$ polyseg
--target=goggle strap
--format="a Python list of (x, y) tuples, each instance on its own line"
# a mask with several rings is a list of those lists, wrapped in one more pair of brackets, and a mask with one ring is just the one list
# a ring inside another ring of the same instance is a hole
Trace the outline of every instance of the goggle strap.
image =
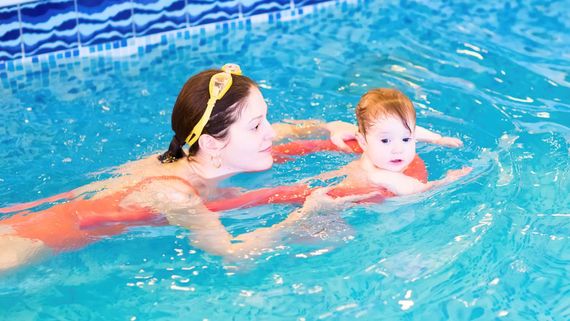
[(241, 75), (242, 73), (241, 69), (239, 65), (233, 64), (227, 64), (222, 67), (222, 71), (229, 75), (227, 79), (228, 82), (217, 95), (216, 97), (212, 97), (213, 88), (216, 75), (213, 76), (210, 80), (209, 89), (210, 95), (205, 112), (192, 130), (192, 131), (188, 136), (185, 141), (191, 147), (199, 138), (202, 132), (210, 118), (216, 101), (221, 99), (225, 95), (232, 85), (233, 81), (231, 75)]
[(205, 112), (196, 125), (188, 137), (187, 136), (186, 143), (190, 146), (191, 146), (197, 141), (209, 119), (213, 110), (216, 100), (213, 96), (207, 101), (207, 106)]

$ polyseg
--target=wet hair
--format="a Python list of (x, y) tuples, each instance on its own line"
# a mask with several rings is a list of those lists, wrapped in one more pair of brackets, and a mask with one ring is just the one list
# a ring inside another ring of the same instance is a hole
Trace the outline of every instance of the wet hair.
[[(206, 70), (195, 75), (189, 78), (181, 90), (174, 105), (172, 114), (171, 123), (172, 129), (175, 134), (170, 143), (168, 150), (157, 158), (163, 163), (170, 163), (186, 156), (183, 148), (185, 144), (185, 140), (203, 115), (205, 111), (209, 97), (209, 83), (212, 76), (217, 73), (221, 72), (221, 70)], [(201, 134), (207, 134), (217, 139), (225, 139), (228, 133), (228, 129), (238, 118), (252, 87), (257, 87), (256, 83), (248, 77), (237, 75), (232, 75), (232, 85), (223, 97), (216, 102), (209, 119)], [(193, 156), (199, 151), (199, 145), (196, 141), (188, 150), (188, 156)]]
[(413, 104), (409, 98), (399, 90), (390, 88), (377, 88), (369, 91), (362, 96), (356, 108), (356, 115), (358, 124), (359, 132), (365, 135), (367, 129), (374, 125), (375, 121), (380, 117), (394, 116), (400, 119), (405, 127), (411, 132), (415, 126), (416, 118), (416, 113)]

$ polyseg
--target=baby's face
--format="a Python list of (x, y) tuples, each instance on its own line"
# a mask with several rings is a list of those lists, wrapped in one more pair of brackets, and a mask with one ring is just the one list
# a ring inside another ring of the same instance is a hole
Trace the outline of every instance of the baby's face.
[(365, 137), (367, 147), (365, 150), (366, 155), (373, 163), (376, 167), (396, 172), (402, 172), (411, 163), (414, 158), (416, 153), (415, 130), (415, 122), (407, 121), (413, 132), (407, 129), (399, 118), (394, 116), (387, 116), (377, 119), (375, 123), (368, 129)]

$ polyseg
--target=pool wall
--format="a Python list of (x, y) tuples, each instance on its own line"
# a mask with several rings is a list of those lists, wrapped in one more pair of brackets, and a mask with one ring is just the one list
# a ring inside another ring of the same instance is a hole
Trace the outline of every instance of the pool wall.
[(31, 68), (35, 65), (45, 68), (64, 60), (79, 56), (88, 56), (104, 54), (121, 55), (130, 55), (143, 54), (154, 46), (185, 39), (197, 38), (199, 43), (207, 42), (209, 31), (228, 32), (238, 29), (250, 29), (252, 25), (258, 22), (277, 22), (284, 19), (291, 19), (313, 10), (317, 7), (331, 5), (340, 1), (318, 0), (205, 0), (201, 1), (189, 0), (48, 0), (39, 1), (12, 0), (0, 6), (0, 76), (13, 71)]

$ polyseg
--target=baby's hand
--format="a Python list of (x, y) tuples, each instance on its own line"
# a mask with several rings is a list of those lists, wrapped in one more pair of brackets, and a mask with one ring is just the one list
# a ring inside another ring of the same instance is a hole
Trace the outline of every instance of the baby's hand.
[(446, 175), (445, 179), (444, 179), (446, 183), (449, 183), (457, 180), (462, 177), (467, 175), (468, 174), (472, 171), (472, 167), (463, 167), (465, 168), (454, 170), (449, 170)]
[(463, 142), (460, 139), (451, 137), (442, 137), (438, 139), (434, 142), (434, 143), (439, 145), (448, 147), (457, 148), (463, 146)]

